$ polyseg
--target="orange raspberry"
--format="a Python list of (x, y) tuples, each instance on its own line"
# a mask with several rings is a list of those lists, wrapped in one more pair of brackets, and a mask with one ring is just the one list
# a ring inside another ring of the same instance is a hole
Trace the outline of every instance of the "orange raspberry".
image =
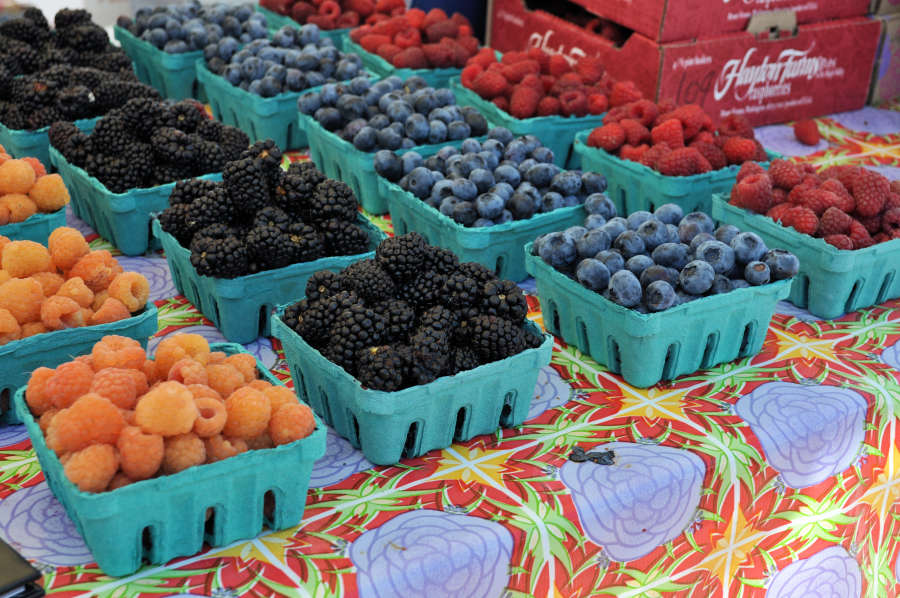
[(54, 437), (55, 446), (51, 447), (58, 453), (80, 450), (92, 444), (115, 444), (121, 431), (125, 426), (125, 421), (119, 409), (106, 398), (94, 393), (89, 393), (83, 395), (68, 408), (62, 410), (53, 418), (49, 430), (50, 435)]
[(117, 299), (110, 297), (103, 302), (100, 308), (93, 313), (90, 318), (90, 324), (95, 325), (110, 323), (120, 321), (131, 317), (131, 314), (125, 305)]
[(305, 405), (295, 402), (291, 404), (285, 404), (272, 414), (268, 428), (269, 434), (275, 445), (286, 444), (309, 436), (315, 429), (316, 425), (312, 411)]
[(121, 470), (130, 478), (136, 481), (146, 479), (155, 475), (161, 467), (165, 450), (163, 437), (156, 434), (146, 434), (137, 426), (128, 426), (122, 430), (116, 444), (121, 458)]
[(155, 361), (147, 359), (140, 368), (141, 372), (145, 375), (148, 385), (152, 386), (161, 380), (158, 374)]
[(168, 436), (174, 436), (187, 433), (191, 430), (198, 415), (198, 411), (192, 394), (184, 385), (173, 381), (163, 382), (151, 389), (142, 397), (138, 400), (136, 408), (136, 420), (141, 428), (146, 432)]
[(204, 366), (198, 362), (190, 358), (183, 358), (175, 363), (170, 369), (168, 375), (168, 379), (180, 382), (185, 385), (198, 384), (207, 384), (208, 378), (206, 370)]
[(107, 335), (94, 345), (91, 354), (95, 369), (98, 370), (109, 367), (128, 369), (141, 369), (146, 359), (146, 354), (139, 342), (133, 339), (117, 335)]
[(55, 415), (61, 411), (55, 408), (50, 408), (43, 413), (40, 417), (38, 421), (39, 426), (42, 432), (46, 436), (48, 432), (49, 427)]
[(227, 354), (223, 352), (219, 351), (213, 351), (209, 355), (208, 365), (218, 364), (224, 362), (227, 356)]
[(137, 426), (135, 415), (135, 410), (121, 409), (120, 410), (125, 421), (127, 426)]
[(77, 276), (64, 281), (56, 292), (56, 295), (66, 297), (72, 299), (82, 307), (91, 307), (94, 299), (94, 293), (85, 285), (83, 280)]
[(224, 402), (224, 398), (216, 391), (207, 385), (196, 384), (193, 384), (186, 386), (192, 393), (195, 399), (206, 397), (215, 399), (221, 402)]
[(227, 364), (207, 365), (206, 370), (208, 378), (208, 385), (221, 396), (226, 398), (239, 388), (244, 384), (244, 376), (234, 367)]
[(41, 307), (41, 321), (48, 330), (60, 330), (66, 328), (82, 327), (88, 323), (83, 319), (82, 308), (73, 300), (65, 297), (53, 296), (44, 301)]
[(168, 474), (174, 474), (193, 466), (205, 463), (206, 459), (206, 451), (204, 442), (196, 434), (188, 433), (165, 438), (165, 449), (163, 461), (163, 471)]
[(52, 270), (52, 263), (49, 252), (46, 247), (33, 241), (12, 241), (4, 246), (2, 257), (2, 268), (9, 273), (12, 277), (23, 278), (38, 272), (46, 272)]
[(85, 364), (93, 371), (96, 371), (93, 362), (93, 358), (91, 354), (84, 354), (86, 355), (81, 355), (74, 358), (73, 361)]
[(255, 438), (266, 430), (271, 412), (269, 401), (263, 393), (254, 389), (246, 387), (234, 391), (226, 400), (225, 404), (228, 416), (223, 433), (227, 436), (235, 436), (247, 439)]
[(52, 369), (44, 367), (39, 367), (32, 372), (27, 385), (25, 395), (25, 399), (32, 413), (38, 416), (42, 415), (53, 407), (53, 402), (46, 388), (47, 383), (56, 372)]
[(41, 305), (44, 299), (43, 289), (37, 281), (30, 278), (14, 278), (0, 285), (0, 309), (8, 310), (15, 318), (19, 324), (23, 324), (40, 320)]
[(9, 310), (0, 308), (0, 346), (10, 342), (21, 338), (22, 330), (17, 320)]
[(135, 369), (125, 369), (124, 371), (130, 375), (135, 385), (136, 397), (140, 397), (148, 391), (149, 385), (146, 376), (143, 371)]
[(42, 212), (54, 212), (62, 208), (69, 203), (70, 197), (62, 178), (59, 174), (42, 175), (35, 182), (28, 194), (28, 195)]
[(37, 211), (37, 206), (27, 195), (19, 194), (7, 194), (0, 196), (0, 205), (5, 211), (8, 222), (15, 223), (22, 222), (34, 215)]
[[(52, 232), (48, 239), (48, 247), (54, 263), (60, 270), (67, 272), (83, 257), (90, 253), (89, 245), (79, 231), (70, 227), (59, 227)], [(74, 278), (70, 274), (67, 278)]]
[(297, 403), (298, 399), (294, 392), (284, 386), (278, 385), (273, 385), (261, 391), (269, 400), (273, 416), (282, 406)]
[(60, 462), (63, 466), (65, 466), (72, 455), (72, 453), (65, 453), (63, 454), (58, 456), (58, 458)]
[(105, 368), (98, 371), (95, 375), (89, 392), (98, 394), (108, 399), (119, 408), (129, 410), (133, 409), (138, 396), (134, 378), (131, 374), (132, 370), (116, 368)]
[(108, 293), (105, 289), (94, 294), (94, 298), (90, 307), (94, 310), (99, 310), (109, 297)]
[(257, 379), (247, 384), (248, 387), (253, 388), (257, 390), (264, 391), (268, 388), (274, 386), (269, 382), (265, 380), (261, 379)]
[(46, 169), (42, 163), (36, 158), (32, 157), (25, 157), (21, 159), (28, 163), (35, 173), (36, 179), (38, 179), (46, 175)]
[(110, 482), (107, 488), (107, 491), (112, 491), (128, 485), (134, 482), (126, 475), (120, 471), (113, 478)]
[[(11, 216), (9, 208), (4, 204), (0, 201), (0, 226), (1, 226), (11, 223)], [(2, 251), (2, 248), (0, 248), (0, 251)]]
[(24, 194), (28, 192), (34, 184), (36, 177), (35, 171), (28, 163), (20, 159), (12, 159), (0, 164), (0, 195), (15, 193)]
[(212, 437), (205, 439), (204, 443), (206, 448), (208, 462), (214, 462), (235, 456), (248, 450), (247, 444), (243, 439), (237, 438), (226, 438), (221, 435), (217, 435)]
[(275, 446), (273, 441), (268, 432), (266, 431), (257, 436), (246, 440), (248, 449), (253, 450), (259, 450), (271, 448)]
[(225, 363), (233, 366), (239, 370), (243, 376), (246, 384), (258, 378), (257, 365), (255, 357), (248, 353), (237, 353), (226, 358)]
[(199, 414), (194, 424), (193, 431), (196, 435), (202, 438), (207, 438), (220, 434), (224, 427), (227, 415), (224, 403), (212, 397), (201, 397), (195, 399)]
[(58, 292), (65, 280), (62, 276), (54, 272), (38, 272), (31, 275), (31, 278), (36, 280), (41, 284), (45, 297), (50, 297), (58, 293)]
[(123, 272), (114, 278), (107, 289), (109, 296), (117, 299), (123, 303), (132, 314), (143, 309), (147, 302), (149, 295), (149, 283), (145, 276), (136, 272)]
[(29, 322), (21, 326), (21, 338), (25, 338), (48, 332), (48, 330), (42, 322)]
[[(0, 269), (0, 285), (8, 281), (12, 278), (9, 274), (9, 273), (4, 270)], [(1, 252), (3, 250), (1, 249), (0, 249)]]
[(89, 392), (93, 381), (94, 373), (90, 367), (82, 362), (72, 361), (61, 365), (57, 367), (52, 377), (47, 380), (45, 390), (50, 396), (54, 406), (60, 409), (69, 407), (80, 397)]
[(7, 237), (2, 235), (0, 235), (0, 255), (2, 255), (3, 248), (9, 243), (12, 241)]
[(176, 334), (164, 338), (157, 347), (155, 354), (158, 373), (161, 377), (166, 378), (171, 367), (178, 361), (186, 357), (190, 357), (205, 366), (207, 364), (210, 351), (208, 342), (202, 336), (195, 334)]
[(104, 491), (109, 485), (115, 475), (119, 465), (119, 457), (114, 447), (107, 444), (100, 444), (90, 446), (71, 455), (64, 467), (64, 471), (69, 480), (83, 492), (95, 493)]
[(76, 276), (81, 277), (89, 288), (96, 293), (107, 288), (116, 275), (120, 274), (123, 270), (114, 257), (106, 250), (96, 250), (81, 257), (67, 273), (68, 278)]

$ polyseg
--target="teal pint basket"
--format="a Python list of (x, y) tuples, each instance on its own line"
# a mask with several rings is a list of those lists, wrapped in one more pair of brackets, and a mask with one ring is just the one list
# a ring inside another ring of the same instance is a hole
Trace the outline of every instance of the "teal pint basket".
[(11, 405), (12, 397), (18, 388), (26, 385), (32, 371), (39, 367), (55, 367), (89, 351), (94, 344), (106, 335), (118, 335), (133, 338), (146, 347), (148, 339), (157, 332), (157, 307), (149, 301), (143, 311), (126, 319), (106, 324), (53, 331), (14, 341), (0, 347), (0, 424), (12, 424), (23, 423)]
[[(33, 157), (38, 159), (49, 172), (51, 165), (49, 152), (50, 146), (48, 136), (49, 126), (32, 131), (11, 129), (0, 123), (0, 143), (5, 149), (8, 154), (15, 158)], [(73, 122), (79, 129), (86, 133), (92, 132), (96, 123), (100, 117), (81, 119)]]
[[(276, 31), (284, 26), (289, 26), (295, 28), (301, 27), (302, 25), (289, 16), (279, 14), (258, 4), (254, 10), (265, 16), (267, 24), (267, 29), (271, 32)], [(340, 28), (342, 29), (326, 30), (320, 29), (320, 37), (327, 37), (333, 40), (336, 48), (340, 50), (344, 50), (344, 41), (349, 34), (350, 28)]]
[(197, 81), (195, 63), (204, 56), (201, 50), (177, 54), (168, 53), (135, 36), (125, 28), (114, 25), (114, 35), (124, 51), (132, 61), (136, 75), (143, 82), (156, 88), (164, 97), (177, 100), (192, 98), (205, 102), (206, 97)]
[[(576, 134), (573, 151), (581, 155), (583, 169), (601, 173), (606, 177), (608, 185), (607, 193), (620, 213), (629, 214), (640, 210), (653, 211), (658, 207), (667, 203), (677, 204), (687, 213), (695, 211), (710, 213), (712, 205), (712, 195), (718, 193), (729, 193), (736, 180), (740, 165), (731, 165), (721, 169), (697, 175), (677, 177), (664, 175), (653, 169), (640, 163), (619, 158), (601, 149), (588, 146), (585, 142), (591, 130)], [(770, 159), (779, 158), (779, 154), (766, 152)], [(761, 167), (768, 169), (769, 162), (760, 162)]]
[(740, 358), (756, 355), (761, 349), (777, 302), (787, 296), (791, 283), (790, 279), (701, 298), (654, 314), (643, 314), (616, 304), (559, 272), (531, 253), (532, 243), (525, 246), (527, 269), (535, 278), (545, 327), (552, 333), (591, 357), (612, 372), (620, 374), (629, 385), (642, 388)]
[[(365, 457), (377, 465), (395, 464), (402, 458), (414, 458), (434, 449), (445, 448), (458, 441), (464, 442), (478, 435), (492, 433), (499, 427), (513, 427), (521, 424), (527, 415), (540, 369), (549, 364), (553, 345), (552, 337), (544, 334), (542, 346), (451, 376), (444, 376), (430, 383), (392, 392), (365, 389), (352, 375), (327, 359), (282, 321), (283, 305), (273, 316), (272, 333), (281, 342), (298, 395), (339, 434), (361, 449)], [(526, 322), (533, 332), (542, 334), (534, 323)]]
[(0, 227), (0, 235), (5, 236), (13, 241), (26, 240), (37, 242), (46, 245), (50, 234), (57, 228), (66, 226), (66, 208), (64, 207), (52, 213), (37, 213), (22, 222), (6, 224)]
[(727, 196), (717, 195), (713, 197), (712, 215), (715, 219), (758, 234), (770, 246), (777, 246), (793, 253), (800, 259), (800, 270), (794, 280), (788, 300), (798, 307), (804, 308), (819, 318), (833, 319), (850, 312), (900, 297), (900, 240), (894, 240), (858, 250), (840, 250), (822, 240), (798, 232), (791, 227), (785, 227), (769, 218), (729, 204)]
[(548, 213), (536, 214), (530, 219), (513, 221), (489, 227), (465, 227), (383, 177), (378, 177), (380, 196), (388, 198), (394, 234), (399, 235), (414, 231), (419, 232), (431, 243), (451, 250), (463, 261), (477, 261), (493, 271), (501, 278), (520, 282), (528, 277), (523, 246), (541, 234), (579, 225), (584, 221), (585, 213), (582, 205), (561, 208)]
[[(110, 191), (98, 180), (79, 167), (69, 163), (55, 148), (50, 147), (51, 161), (58, 170), (69, 190), (75, 215), (85, 221), (104, 238), (108, 240), (124, 254), (129, 256), (142, 255), (149, 249), (158, 249), (158, 242), (154, 242), (151, 231), (151, 216), (168, 207), (168, 199), (175, 186), (175, 182), (149, 188), (140, 188), (117, 194)], [(203, 175), (198, 179), (221, 180), (221, 173)]]
[(158, 220), (153, 221), (154, 234), (161, 242), (176, 288), (214, 324), (230, 342), (249, 343), (261, 336), (270, 336), (270, 314), (277, 305), (304, 295), (307, 281), (312, 274), (320, 270), (339, 271), (354, 262), (373, 257), (375, 248), (385, 237), (384, 233), (362, 215), (358, 215), (358, 222), (368, 230), (370, 239), (370, 250), (366, 253), (349, 256), (333, 256), (231, 279), (200, 276), (190, 261), (190, 250), (180, 245), (174, 237), (162, 230)]
[[(516, 118), (462, 85), (460, 79), (456, 77), (450, 81), (450, 86), (459, 103), (477, 108), (488, 120), (492, 125), (505, 127), (516, 135), (533, 135), (540, 139), (541, 143), (552, 150), (554, 155), (554, 163), (561, 167), (572, 169), (596, 170), (583, 164), (580, 156), (572, 151), (573, 142), (577, 133), (590, 130), (602, 124), (603, 115), (592, 115), (581, 117), (567, 117), (559, 115), (534, 117), (525, 119)], [(604, 170), (596, 171), (606, 174)]]
[(415, 75), (424, 79), (428, 85), (435, 88), (446, 87), (452, 78), (461, 76), (461, 69), (452, 67), (448, 68), (422, 69), (399, 68), (395, 67), (386, 60), (376, 54), (369, 52), (360, 46), (347, 36), (344, 41), (344, 52), (359, 54), (361, 58), (363, 67), (369, 71), (380, 77), (397, 76), (404, 80)]
[[(15, 405), (27, 428), (40, 464), (52, 492), (60, 501), (103, 571), (113, 577), (125, 576), (139, 569), (144, 561), (161, 565), (173, 558), (198, 553), (204, 545), (221, 546), (258, 535), (263, 529), (280, 530), (297, 524), (303, 517), (313, 463), (326, 453), (326, 430), (319, 419), (312, 435), (295, 442), (268, 449), (252, 450), (218, 462), (192, 467), (175, 474), (140, 481), (112, 491), (100, 493), (83, 493), (65, 477), (61, 462), (47, 446), (37, 421), (29, 413), (22, 387), (15, 395)], [(211, 344), (211, 349), (231, 354), (245, 351), (238, 344)], [(276, 385), (281, 383), (257, 361), (260, 377)], [(270, 514), (266, 506), (275, 500)]]

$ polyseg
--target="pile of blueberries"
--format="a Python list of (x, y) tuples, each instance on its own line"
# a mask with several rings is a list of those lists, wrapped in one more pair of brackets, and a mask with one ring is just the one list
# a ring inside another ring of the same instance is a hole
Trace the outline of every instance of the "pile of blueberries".
[(336, 48), (332, 39), (320, 35), (320, 30), (314, 25), (304, 25), (298, 29), (290, 26), (284, 26), (274, 33), (271, 39), (266, 38), (253, 40), (242, 48), (235, 38), (226, 37), (206, 47), (204, 52), (207, 68), (212, 72), (221, 76), (231, 84), (261, 97), (272, 97), (284, 92), (297, 92), (328, 83), (351, 80), (363, 73), (360, 57), (355, 54), (343, 53)]
[(117, 24), (141, 39), (168, 53), (175, 54), (203, 50), (223, 39), (232, 39), (237, 44), (268, 37), (265, 16), (254, 11), (254, 4), (229, 5), (222, 3), (202, 6), (197, 0), (192, 0), (185, 4), (138, 9), (134, 19), (124, 16), (118, 17)]
[(583, 226), (574, 226), (564, 231), (540, 235), (532, 245), (532, 253), (556, 269), (617, 304), (645, 313), (659, 312), (702, 297), (790, 278), (797, 274), (800, 262), (793, 254), (781, 249), (769, 249), (756, 233), (741, 231), (733, 225), (716, 226), (712, 218), (703, 212), (685, 214), (677, 204), (664, 204), (653, 212), (635, 211), (626, 218), (617, 216), (615, 205), (604, 195), (597, 193), (584, 202), (587, 213)]
[(375, 83), (353, 81), (348, 85), (327, 85), (318, 90), (303, 94), (298, 101), (298, 108), (303, 114), (310, 115), (325, 129), (335, 133), (361, 151), (372, 152), (381, 149), (393, 150), (482, 136), (487, 132), (488, 124), (483, 115), (473, 108), (457, 106), (452, 91), (446, 88), (433, 89), (422, 77), (414, 76), (404, 81), (393, 75)]
[(496, 127), (488, 131), (487, 140), (466, 139), (459, 148), (445, 145), (437, 154), (424, 159), (417, 152), (407, 152), (400, 155), (388, 150), (381, 150), (373, 157), (376, 172), (465, 227), (487, 227), (515, 220), (526, 220), (537, 214), (577, 205), (606, 190), (607, 182), (604, 176), (596, 173), (563, 170), (553, 163), (553, 152), (532, 135), (516, 137), (505, 127)]

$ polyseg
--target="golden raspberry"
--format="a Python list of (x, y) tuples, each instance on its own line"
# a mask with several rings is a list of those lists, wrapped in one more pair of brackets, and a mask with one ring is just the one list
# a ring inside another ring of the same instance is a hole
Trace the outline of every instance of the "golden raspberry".
[(12, 277), (21, 278), (27, 277), (35, 273), (51, 271), (53, 267), (49, 251), (42, 244), (31, 241), (12, 241), (3, 247), (2, 262), (2, 268), (9, 273)]
[(4, 161), (0, 166), (0, 195), (13, 193), (26, 194), (31, 189), (35, 182), (36, 177), (34, 169), (25, 160), (15, 159)]
[(58, 293), (58, 292), (65, 280), (61, 275), (54, 272), (38, 272), (31, 275), (31, 278), (35, 279), (41, 284), (45, 297), (50, 297)]
[(264, 391), (269, 388), (273, 386), (271, 383), (266, 380), (261, 379), (257, 379), (246, 385), (257, 390)]
[(83, 326), (87, 324), (83, 318), (82, 309), (74, 300), (64, 297), (54, 296), (45, 300), (41, 307), (41, 321), (48, 330), (58, 330)]
[(208, 385), (221, 396), (226, 398), (230, 395), (244, 384), (244, 377), (237, 369), (230, 365), (222, 363), (223, 364), (208, 365), (206, 368)]
[(204, 442), (196, 434), (188, 433), (165, 438), (165, 449), (163, 461), (163, 471), (168, 474), (174, 474), (196, 465), (200, 465), (206, 462), (206, 451)]
[(155, 475), (159, 470), (162, 464), (164, 453), (164, 442), (163, 437), (157, 434), (145, 434), (139, 427), (129, 426), (122, 430), (118, 439), (117, 444), (121, 459), (121, 469), (129, 478), (135, 481), (146, 479)]
[(203, 365), (207, 364), (210, 351), (208, 342), (202, 336), (195, 334), (174, 334), (163, 339), (156, 348), (155, 358), (158, 375), (163, 378), (167, 378), (170, 369), (176, 362), (186, 357), (192, 358)]
[(69, 203), (70, 197), (62, 178), (59, 174), (52, 174), (42, 176), (36, 180), (34, 184), (28, 193), (28, 195), (42, 212), (54, 212), (62, 208)]
[(134, 482), (129, 477), (120, 471), (113, 478), (110, 482), (107, 488), (107, 491), (112, 491), (130, 484)]
[(108, 444), (95, 444), (72, 454), (65, 464), (64, 471), (69, 480), (83, 492), (97, 493), (106, 490), (115, 475), (119, 465), (119, 458), (116, 449)]
[(0, 226), (3, 226), (11, 222), (11, 215), (9, 207), (5, 203), (0, 202)]
[[(12, 278), (9, 274), (9, 273), (4, 270), (0, 269), (0, 285), (12, 279)], [(2, 248), (0, 248), (0, 251), (2, 251)]]
[(190, 358), (183, 358), (171, 366), (168, 375), (168, 379), (180, 382), (186, 385), (202, 384), (207, 384), (208, 380), (206, 369), (202, 364)]
[(226, 399), (225, 404), (228, 416), (223, 433), (227, 436), (234, 436), (246, 439), (251, 439), (263, 433), (267, 427), (271, 412), (269, 401), (263, 393), (251, 388), (245, 387), (235, 391)]
[(89, 253), (79, 259), (67, 274), (67, 278), (78, 276), (83, 279), (86, 285), (95, 293), (105, 290), (114, 278), (123, 271), (121, 267), (108, 250), (97, 250)]
[(228, 354), (220, 351), (215, 351), (210, 353), (208, 363), (207, 361), (208, 365), (212, 365), (216, 364), (223, 363)]
[(269, 400), (272, 414), (276, 413), (281, 406), (298, 403), (298, 399), (293, 391), (284, 386), (278, 385), (273, 385), (261, 391)]
[(146, 357), (146, 353), (137, 340), (117, 335), (107, 335), (94, 345), (91, 353), (94, 369), (98, 371), (104, 368), (110, 367), (128, 369), (142, 369)]
[(21, 326), (21, 338), (25, 338), (48, 332), (47, 328), (46, 328), (42, 322), (29, 322)]
[(206, 448), (208, 462), (214, 462), (229, 458), (241, 453), (248, 451), (247, 443), (242, 439), (238, 438), (226, 438), (221, 435), (217, 435), (212, 437), (205, 439), (204, 443)]
[(94, 293), (86, 286), (81, 278), (75, 277), (64, 281), (57, 291), (56, 295), (72, 299), (82, 307), (91, 308), (94, 298)]
[(255, 357), (248, 353), (237, 353), (226, 358), (225, 363), (233, 366), (239, 370), (243, 376), (246, 383), (249, 383), (258, 378), (257, 365)]
[(268, 428), (269, 434), (275, 445), (286, 444), (309, 436), (315, 429), (316, 425), (312, 411), (306, 405), (295, 402), (284, 405), (273, 414), (270, 420)]
[(193, 384), (187, 386), (196, 400), (197, 399), (205, 397), (212, 398), (224, 403), (224, 398), (216, 391), (207, 385)]
[(89, 393), (82, 396), (66, 409), (62, 409), (53, 419), (50, 426), (50, 435), (54, 437), (54, 450), (58, 453), (80, 450), (92, 444), (115, 444), (125, 424), (124, 418), (118, 408), (106, 398), (94, 393)]
[(125, 305), (117, 299), (109, 297), (104, 302), (99, 309), (94, 312), (90, 318), (91, 325), (96, 325), (110, 323), (120, 321), (131, 317), (131, 314)]
[(163, 382), (152, 388), (142, 397), (138, 401), (135, 414), (137, 423), (145, 432), (157, 434), (164, 436), (174, 436), (190, 432), (198, 415), (198, 411), (192, 394), (185, 386), (177, 382), (169, 381)]
[(53, 408), (53, 401), (46, 388), (47, 383), (56, 372), (52, 369), (44, 367), (39, 367), (32, 372), (27, 385), (25, 395), (26, 402), (34, 415), (40, 416), (49, 410)]
[(53, 375), (46, 383), (45, 388), (56, 408), (61, 409), (69, 407), (80, 397), (89, 392), (94, 376), (93, 370), (83, 362), (73, 361), (59, 365)]
[(145, 276), (136, 272), (123, 272), (114, 278), (107, 289), (109, 296), (119, 300), (126, 306), (131, 313), (135, 313), (143, 309), (147, 302), (149, 295), (149, 283)]
[[(59, 227), (52, 232), (48, 239), (48, 247), (55, 266), (64, 272), (68, 272), (79, 260), (90, 252), (89, 245), (79, 231), (70, 227)], [(70, 274), (68, 278), (74, 278)]]
[(90, 307), (94, 310), (99, 310), (109, 297), (108, 291), (104, 289), (101, 291), (94, 294), (94, 299)]
[(18, 322), (11, 312), (6, 309), (0, 308), (0, 346), (13, 341), (20, 339), (22, 331)]
[(31, 167), (35, 173), (36, 179), (46, 175), (46, 169), (42, 163), (38, 159), (34, 157), (25, 157), (21, 159), (28, 163)]
[(207, 438), (220, 434), (224, 427), (227, 415), (224, 403), (212, 397), (201, 397), (195, 399), (199, 414), (194, 424), (193, 432), (198, 436), (202, 438)]
[(268, 432), (269, 431), (265, 431), (257, 436), (246, 440), (248, 449), (253, 450), (259, 450), (272, 448), (275, 446), (273, 441)]
[(37, 212), (37, 206), (27, 195), (21, 194), (8, 194), (0, 196), (0, 205), (8, 215), (6, 216), (8, 223), (16, 223), (23, 222), (32, 216)]
[(90, 392), (98, 394), (108, 399), (119, 408), (129, 410), (134, 409), (138, 397), (134, 377), (130, 374), (135, 370), (130, 370), (118, 368), (105, 368), (96, 372), (91, 385)]
[(41, 430), (44, 435), (47, 436), (49, 427), (55, 415), (61, 411), (55, 408), (50, 408), (41, 415), (38, 423)]
[(16, 319), (19, 325), (40, 320), (41, 305), (44, 300), (43, 289), (37, 281), (30, 278), (14, 278), (0, 285), (0, 309), (8, 310)]

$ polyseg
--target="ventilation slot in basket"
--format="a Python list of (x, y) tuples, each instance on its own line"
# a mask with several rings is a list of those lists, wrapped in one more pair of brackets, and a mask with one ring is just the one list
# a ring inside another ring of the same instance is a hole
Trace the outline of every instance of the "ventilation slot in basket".
[(504, 402), (499, 419), (499, 425), (502, 427), (510, 426), (512, 423), (513, 406), (517, 396), (517, 392), (514, 390), (507, 392), (504, 398)]
[(210, 297), (210, 315), (207, 316), (210, 320), (217, 324), (221, 322), (219, 309), (217, 301), (214, 298)]
[(678, 343), (673, 343), (668, 347), (663, 366), (661, 378), (667, 380), (674, 378), (676, 374), (676, 368), (678, 359), (679, 347)]
[(613, 337), (608, 337), (608, 358), (606, 366), (611, 372), (618, 373), (620, 370), (620, 357), (618, 344)]
[(555, 302), (547, 302), (550, 309), (551, 315), (552, 328), (551, 332), (559, 336), (561, 332), (560, 318), (558, 310)]
[(810, 281), (807, 275), (799, 274), (798, 276), (798, 280), (793, 283), (792, 289), (799, 289), (799, 296), (796, 297), (796, 301), (791, 301), (800, 306), (808, 306)]
[(268, 326), (269, 318), (273, 307), (264, 304), (260, 308), (259, 312), (258, 331), (258, 335), (262, 335)]
[(856, 310), (856, 305), (860, 292), (862, 285), (864, 281), (860, 279), (855, 281), (844, 307), (844, 311), (845, 313)]
[(876, 299), (876, 303), (881, 303), (885, 302), (888, 298), (893, 281), (895, 273), (893, 272), (888, 272), (885, 277), (883, 281), (877, 297)]
[(204, 533), (204, 538), (205, 542), (211, 545), (215, 545), (217, 516), (218, 515), (216, 507), (210, 506), (205, 510)]
[(410, 425), (403, 449), (402, 457), (407, 458), (415, 456), (417, 448), (419, 444), (419, 422), (414, 420)]
[(718, 342), (718, 333), (713, 333), (708, 336), (700, 366), (702, 368), (708, 368), (714, 365), (714, 358)]
[(152, 526), (147, 526), (143, 528), (141, 535), (141, 542), (142, 560), (153, 562), (154, 560), (153, 556), (154, 550), (154, 531)]
[(463, 440), (466, 430), (466, 425), (468, 417), (468, 407), (461, 407), (457, 413), (456, 424), (453, 439), (455, 441), (459, 441)]
[(277, 507), (276, 498), (273, 490), (269, 490), (264, 494), (263, 501), (263, 525), (273, 530), (276, 529), (275, 523), (275, 516)]
[(494, 271), (497, 276), (501, 276), (501, 274), (505, 265), (506, 260), (504, 255), (499, 255), (496, 261)]
[(348, 413), (348, 417), (351, 423), (351, 438), (349, 439), (354, 446), (361, 446), (359, 424), (357, 419), (355, 415), (349, 412)]
[(748, 352), (753, 342), (755, 327), (755, 322), (750, 322), (745, 326), (739, 352), (739, 356), (745, 356)]
[(11, 388), (3, 388), (0, 392), (0, 416), (12, 410), (11, 397)]
[[(324, 389), (319, 388), (319, 392), (320, 398), (321, 403), (320, 414), (328, 425), (333, 425), (333, 421), (330, 409), (329, 399)], [(307, 396), (311, 398), (311, 394)]]
[(586, 323), (580, 318), (576, 318), (577, 326), (577, 333), (580, 350), (584, 353), (590, 355), (590, 345), (587, 332)]

